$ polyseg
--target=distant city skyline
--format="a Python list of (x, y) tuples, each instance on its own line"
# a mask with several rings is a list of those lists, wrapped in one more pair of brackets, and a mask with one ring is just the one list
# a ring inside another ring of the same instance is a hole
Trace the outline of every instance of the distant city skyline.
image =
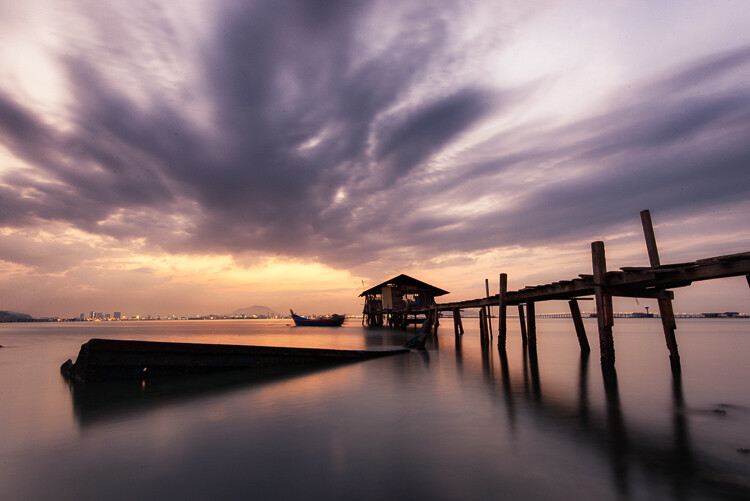
[[(638, 213), (650, 208), (664, 264), (750, 251), (750, 141), (750, 9), (741, 1), (628, 2), (470, 1), (242, 2), (191, 0), (172, 5), (145, 1), (90, 3), (32, 0), (0, 4), (0, 307), (32, 314), (71, 317), (96, 309), (160, 316), (230, 311), (248, 304), (268, 304), (278, 311), (360, 313), (359, 291), (403, 272), (450, 291), (452, 301), (482, 296), (486, 277), (496, 289), (498, 273), (507, 273), (511, 290), (591, 273), (590, 241), (605, 241), (609, 269), (648, 265)], [(675, 311), (746, 311), (750, 295), (745, 279), (725, 279), (675, 291)], [(633, 311), (653, 302), (617, 299), (616, 311)], [(565, 310), (557, 304), (544, 304), (538, 312)]]

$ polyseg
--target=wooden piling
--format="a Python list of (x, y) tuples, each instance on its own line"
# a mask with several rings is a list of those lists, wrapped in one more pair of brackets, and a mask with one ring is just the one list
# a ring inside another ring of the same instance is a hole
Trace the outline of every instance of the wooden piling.
[(480, 340), (483, 350), (487, 350), (490, 340), (491, 335), (490, 334), (488, 320), (488, 314), (486, 308), (480, 308), (480, 317), (482, 324), (482, 331)]
[(527, 323), (527, 328), (528, 342), (531, 349), (535, 349), (537, 342), (536, 332), (535, 315), (535, 304), (532, 300), (526, 303)]
[(671, 299), (658, 299), (658, 303), (665, 339), (670, 356), (670, 362), (673, 367), (679, 367), (680, 363), (680, 358), (675, 334), (676, 324)]
[(640, 212), (641, 220), (645, 238), (649, 260), (651, 267), (655, 267), (660, 265), (660, 259), (658, 254), (658, 250), (655, 238), (651, 216), (649, 210), (644, 210)]
[(462, 322), (459, 308), (453, 308), (454, 330), (456, 336), (464, 334), (464, 329), (462, 325)]
[[(492, 336), (492, 332), (491, 311), (491, 306), (487, 304), (486, 309), (487, 314), (488, 334), (489, 338), (493, 337)], [(489, 300), (490, 297), (489, 280), (485, 279), (486, 296)]]
[(485, 316), (486, 320), (487, 334), (489, 339), (492, 339), (494, 336), (493, 332), (492, 332), (490, 316), (491, 317), (490, 309), (491, 308), (487, 307)]
[(578, 302), (575, 298), (569, 301), (569, 306), (571, 313), (580, 347), (582, 353), (588, 354), (590, 351), (590, 347), (585, 330)]
[(615, 355), (612, 329), (614, 322), (612, 302), (611, 296), (604, 293), (603, 289), (606, 285), (606, 260), (605, 256), (604, 243), (600, 241), (596, 241), (591, 243), (592, 255), (592, 263), (594, 279), (594, 289), (596, 304), (600, 346), (600, 360), (603, 367), (613, 367), (615, 362)]
[(522, 340), (525, 346), (528, 342), (526, 327), (526, 323), (525, 318), (523, 304), (519, 303), (518, 306), (519, 317), (521, 334)]
[(498, 347), (506, 348), (507, 326), (507, 274), (501, 273), (499, 276), (499, 314), (498, 318), (499, 326)]
[[(675, 334), (676, 324), (671, 299), (663, 297), (658, 299), (658, 303), (666, 344), (670, 355), (670, 361), (673, 366), (679, 366), (680, 360)], [(647, 209), (640, 212), (650, 265), (652, 268), (660, 266), (660, 260), (650, 213)]]

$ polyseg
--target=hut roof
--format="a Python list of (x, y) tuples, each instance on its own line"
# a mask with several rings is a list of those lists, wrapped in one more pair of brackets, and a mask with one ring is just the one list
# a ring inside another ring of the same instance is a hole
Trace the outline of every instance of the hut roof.
[(371, 288), (361, 293), (359, 296), (362, 297), (367, 295), (380, 294), (383, 286), (392, 286), (407, 289), (426, 290), (432, 292), (433, 297), (444, 295), (449, 293), (449, 292), (421, 281), (407, 275), (401, 274)]

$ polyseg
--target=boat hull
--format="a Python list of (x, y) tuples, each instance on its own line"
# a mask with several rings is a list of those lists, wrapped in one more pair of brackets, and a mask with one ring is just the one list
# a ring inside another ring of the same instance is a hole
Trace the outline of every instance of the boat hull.
[(227, 370), (250, 369), (255, 371), (332, 366), (391, 355), (408, 351), (399, 349), (374, 351), (260, 346), (228, 345), (92, 339), (82, 345), (76, 362), (66, 361), (61, 368), (63, 375), (75, 382), (82, 382), (121, 379), (144, 379), (156, 376), (182, 374), (203, 374)]
[(292, 314), (292, 319), (297, 327), (341, 327), (341, 326), (346, 318), (344, 315), (332, 315), (329, 317), (303, 317), (295, 313), (291, 308), (288, 312)]
[(345, 316), (335, 315), (331, 317), (321, 318), (308, 318), (293, 314), (292, 318), (296, 326), (307, 326), (330, 327), (339, 327), (344, 323)]

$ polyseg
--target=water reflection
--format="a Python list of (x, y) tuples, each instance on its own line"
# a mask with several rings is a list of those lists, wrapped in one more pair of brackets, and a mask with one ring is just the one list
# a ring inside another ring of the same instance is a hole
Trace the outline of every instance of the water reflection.
[(528, 363), (531, 385), (533, 399), (537, 402), (541, 402), (541, 384), (540, 380), (538, 356), (535, 343), (528, 343), (523, 346)]
[(617, 380), (617, 374), (615, 368), (610, 366), (602, 366), (602, 375), (606, 406), (606, 422), (607, 426), (606, 435), (609, 451), (609, 457), (617, 489), (620, 493), (628, 495), (629, 489), (629, 469), (628, 456), (630, 451), (629, 447), (628, 432), (626, 428), (623, 416), (619, 393), (619, 388)]
[(237, 370), (204, 375), (178, 376), (166, 376), (144, 380), (127, 380), (81, 383), (67, 382), (72, 400), (74, 414), (78, 423), (82, 427), (113, 419), (120, 419), (140, 413), (152, 411), (173, 404), (241, 390), (270, 383), (279, 382), (326, 371), (347, 364), (342, 363), (323, 367), (289, 367), (277, 370), (267, 369), (261, 373), (251, 370)]
[(504, 399), (507, 411), (511, 434), (515, 436), (516, 426), (516, 415), (515, 404), (510, 379), (510, 372), (508, 358), (505, 346), (498, 346), (500, 364), (501, 368), (501, 380)]
[[(682, 373), (680, 364), (671, 364), (672, 376), (673, 416), (674, 440), (674, 452), (672, 460), (677, 467), (678, 471), (684, 472), (685, 476), (697, 470), (693, 463), (693, 458), (682, 386)], [(673, 489), (676, 499), (684, 499), (687, 493), (686, 488), (687, 483), (684, 478), (675, 478), (673, 484)]]
[(750, 487), (728, 473), (726, 464), (721, 464), (692, 447), (680, 367), (672, 365), (671, 420), (671, 438), (663, 439), (656, 428), (628, 424), (621, 402), (617, 373), (614, 368), (602, 368), (603, 407), (592, 406), (591, 402), (597, 400), (591, 396), (597, 391), (591, 388), (589, 373), (590, 358), (587, 352), (580, 356), (577, 397), (568, 401), (552, 388), (546, 394), (540, 376), (540, 362), (536, 347), (523, 342), (521, 364), (522, 385), (511, 383), (515, 379), (506, 349), (498, 346), (499, 377), (496, 377), (489, 348), (482, 344), (481, 366), (485, 382), (493, 396), (498, 389), (503, 399), (498, 401), (506, 410), (511, 434), (515, 434), (516, 423), (520, 419), (518, 401), (529, 403), (522, 409), (533, 413), (564, 433), (570, 433), (599, 450), (609, 463), (614, 487), (621, 497), (626, 499), (636, 496), (633, 484), (637, 471), (653, 482), (663, 483), (671, 498), (676, 500), (689, 499), (696, 495), (724, 499), (750, 499)]
[(579, 390), (578, 411), (580, 419), (584, 425), (588, 423), (589, 409), (588, 385), (589, 377), (589, 369), (590, 351), (582, 351), (580, 355), (578, 388)]

